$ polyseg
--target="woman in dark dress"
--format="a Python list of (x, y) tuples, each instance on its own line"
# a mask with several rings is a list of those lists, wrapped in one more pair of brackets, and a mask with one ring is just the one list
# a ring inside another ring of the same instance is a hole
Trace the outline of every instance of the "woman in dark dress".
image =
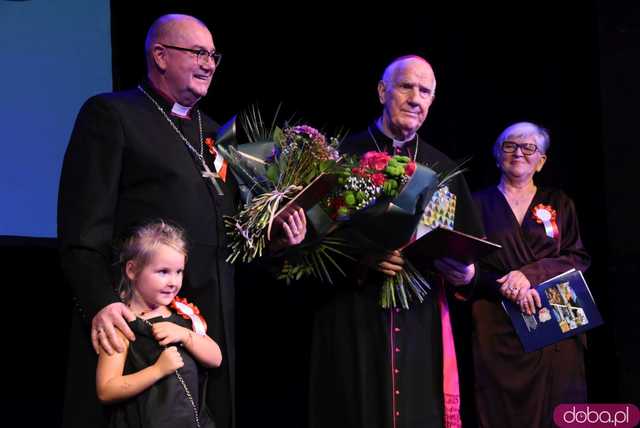
[(493, 152), (498, 166), (502, 173), (499, 184), (474, 194), (474, 199), (482, 216), (487, 239), (502, 245), (503, 249), (487, 256), (480, 262), (476, 298), (473, 304), (473, 338), (476, 399), (480, 427), (553, 427), (553, 409), (560, 403), (585, 402), (587, 398), (584, 368), (584, 337), (569, 338), (534, 352), (525, 353), (508, 317), (500, 305), (501, 299), (508, 299), (520, 305), (522, 312), (533, 313), (541, 304), (535, 288), (536, 284), (573, 268), (584, 271), (589, 265), (590, 259), (582, 244), (574, 205), (570, 198), (560, 190), (537, 188), (532, 177), (544, 167), (550, 140), (547, 131), (532, 123), (520, 122), (505, 129), (495, 143)]

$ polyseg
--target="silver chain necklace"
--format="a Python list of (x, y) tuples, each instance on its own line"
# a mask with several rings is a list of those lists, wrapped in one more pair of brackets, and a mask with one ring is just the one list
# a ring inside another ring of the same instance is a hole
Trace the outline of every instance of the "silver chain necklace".
[[(197, 428), (200, 428), (200, 423), (199, 419), (198, 410), (192, 395), (186, 383), (177, 368), (175, 371), (175, 375), (185, 392), (185, 394), (192, 407), (194, 413), (194, 417), (195, 423)], [(148, 326), (152, 328), (154, 324), (145, 319), (138, 317), (140, 319)], [(163, 349), (166, 349), (166, 346), (163, 346)]]
[(138, 89), (150, 99), (151, 101), (160, 112), (182, 140), (188, 149), (200, 160), (203, 169), (202, 174), (202, 178), (209, 178), (214, 186), (218, 195), (221, 196), (224, 194), (219, 184), (216, 180), (220, 176), (215, 172), (211, 171), (204, 159), (203, 152), (204, 154), (203, 145), (204, 147), (203, 131), (200, 111), (196, 109), (198, 120), (199, 130), (200, 148), (199, 152), (196, 150), (180, 130), (176, 126), (156, 100), (152, 97), (138, 84)]
[[(380, 146), (371, 129), (371, 126), (367, 126), (367, 130), (378, 151), (381, 152), (383, 151)], [(415, 139), (416, 143), (415, 150), (413, 157), (413, 161), (415, 162), (417, 157), (418, 151), (419, 141), (419, 137), (417, 133), (415, 135)]]
[(204, 164), (203, 149), (203, 132), (202, 128), (201, 115), (199, 110), (196, 110), (197, 115), (198, 119), (200, 143), (200, 148), (199, 152), (196, 150), (184, 135), (177, 127), (169, 117), (164, 110), (155, 99), (148, 94), (139, 84), (138, 89), (149, 98), (182, 140), (190, 151)]

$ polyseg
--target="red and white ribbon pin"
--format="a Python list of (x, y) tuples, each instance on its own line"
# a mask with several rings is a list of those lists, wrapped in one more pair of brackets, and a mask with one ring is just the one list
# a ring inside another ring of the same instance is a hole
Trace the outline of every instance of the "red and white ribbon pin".
[(544, 225), (546, 235), (551, 238), (556, 239), (559, 237), (559, 232), (556, 219), (557, 215), (556, 211), (549, 205), (539, 204), (532, 208), (533, 216), (537, 223)]

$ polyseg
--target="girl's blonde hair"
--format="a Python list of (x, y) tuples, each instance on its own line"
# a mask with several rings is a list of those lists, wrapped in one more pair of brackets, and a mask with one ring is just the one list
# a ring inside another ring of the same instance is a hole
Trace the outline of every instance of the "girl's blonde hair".
[(162, 220), (157, 220), (135, 228), (130, 235), (126, 238), (121, 247), (118, 260), (120, 268), (120, 279), (117, 290), (119, 296), (126, 304), (130, 299), (133, 292), (133, 281), (128, 278), (126, 271), (126, 266), (129, 261), (133, 261), (138, 272), (146, 266), (156, 250), (161, 245), (166, 245), (187, 256), (187, 245), (186, 236), (184, 230), (176, 225), (172, 225)]

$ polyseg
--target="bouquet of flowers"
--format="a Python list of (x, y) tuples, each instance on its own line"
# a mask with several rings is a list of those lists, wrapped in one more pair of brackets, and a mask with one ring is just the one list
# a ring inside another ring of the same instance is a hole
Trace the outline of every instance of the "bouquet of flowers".
[[(250, 143), (240, 144), (235, 143), (235, 119), (223, 127), (218, 137), (218, 147), (249, 196), (245, 200), (245, 207), (235, 216), (225, 218), (231, 251), (227, 261), (233, 263), (239, 259), (246, 263), (262, 255), (269, 239), (274, 221), (290, 201), (299, 202), (301, 195), (323, 176), (337, 177), (337, 184), (327, 194), (325, 185), (320, 192), (315, 190), (316, 201), (304, 207), (315, 236), (287, 252), (279, 277), (289, 282), (311, 274), (324, 282), (332, 283), (332, 269), (346, 277), (339, 258), (355, 260), (355, 253), (376, 249), (382, 252), (401, 249), (410, 242), (435, 191), (443, 188), (448, 181), (463, 170), (459, 168), (443, 176), (423, 165), (417, 164), (408, 157), (373, 151), (358, 157), (340, 159), (337, 151), (338, 139), (328, 139), (316, 129), (306, 125), (288, 126), (282, 129), (272, 124), (270, 129), (265, 128), (258, 111), (254, 109), (241, 119)], [(422, 302), (430, 286), (426, 279), (407, 260), (401, 274), (385, 279), (380, 297), (381, 306), (385, 308), (401, 306), (408, 310), (410, 301), (417, 300)], [(225, 135), (230, 128), (233, 144), (224, 144)]]
[(343, 160), (335, 172), (338, 177), (337, 185), (320, 204), (321, 212), (315, 206), (315, 212), (307, 212), (319, 238), (302, 246), (293, 258), (286, 260), (278, 278), (288, 281), (297, 280), (306, 275), (312, 275), (324, 282), (333, 283), (329, 267), (333, 268), (345, 277), (345, 273), (335, 257), (339, 256), (355, 261), (352, 253), (357, 251), (357, 247), (348, 243), (352, 239), (346, 239), (339, 233), (331, 233), (342, 223), (348, 222), (354, 213), (372, 205), (380, 198), (391, 198), (397, 195), (399, 190), (409, 179), (415, 170), (416, 164), (405, 156), (390, 156), (382, 152), (369, 152), (360, 160), (353, 157)]
[(228, 144), (220, 144), (220, 149), (239, 179), (249, 188), (250, 194), (243, 209), (235, 216), (225, 218), (231, 251), (226, 261), (233, 263), (239, 258), (244, 262), (250, 262), (255, 258), (261, 256), (271, 235), (272, 226), (280, 209), (303, 189), (321, 175), (329, 173), (336, 167), (339, 156), (336, 149), (338, 142), (335, 138), (328, 139), (316, 129), (306, 125), (290, 126), (282, 129), (273, 125), (266, 131), (258, 111), (255, 109), (241, 118), (250, 142), (242, 145)]
[(416, 163), (406, 156), (396, 155), (392, 156), (384, 152), (369, 151), (358, 161), (357, 159), (346, 162), (339, 172), (339, 187), (329, 197), (326, 202), (330, 217), (338, 221), (348, 221), (354, 213), (375, 204), (376, 200), (380, 198), (392, 198), (398, 195), (399, 191), (408, 181), (415, 171)]
[[(329, 206), (333, 208), (330, 215), (338, 221), (348, 221), (355, 216), (355, 223), (366, 214), (366, 209), (374, 206), (379, 199), (390, 201), (397, 197), (416, 171), (416, 163), (406, 156), (395, 155), (391, 156), (385, 152), (371, 151), (364, 154), (360, 159), (357, 165), (348, 170), (343, 170), (342, 185), (329, 199)], [(431, 285), (407, 259), (404, 270), (394, 277), (385, 276), (380, 296), (380, 303), (383, 308), (401, 306), (408, 310), (410, 300), (414, 298), (421, 302)], [(369, 233), (359, 233), (362, 243), (372, 244)]]
[[(425, 209), (438, 189), (442, 190), (449, 181), (462, 171), (461, 164), (448, 174), (437, 174), (431, 169), (416, 163), (406, 156), (390, 155), (384, 152), (370, 151), (359, 157), (352, 157), (344, 160), (337, 171), (338, 185), (319, 205), (307, 213), (313, 227), (325, 236), (313, 246), (308, 247), (303, 258), (299, 259), (297, 264), (288, 262), (279, 276), (288, 281), (312, 273), (331, 284), (331, 276), (326, 266), (316, 269), (309, 261), (318, 252), (330, 252), (352, 258), (350, 253), (373, 249), (383, 252), (399, 249), (410, 243), (423, 216)], [(428, 280), (406, 259), (403, 271), (394, 277), (385, 277), (380, 296), (380, 303), (383, 308), (398, 307), (409, 308), (409, 302), (416, 300), (422, 302), (430, 287)], [(343, 271), (333, 258), (324, 257), (343, 275)], [(351, 244), (345, 248), (334, 248), (335, 242), (344, 244), (345, 240)]]

